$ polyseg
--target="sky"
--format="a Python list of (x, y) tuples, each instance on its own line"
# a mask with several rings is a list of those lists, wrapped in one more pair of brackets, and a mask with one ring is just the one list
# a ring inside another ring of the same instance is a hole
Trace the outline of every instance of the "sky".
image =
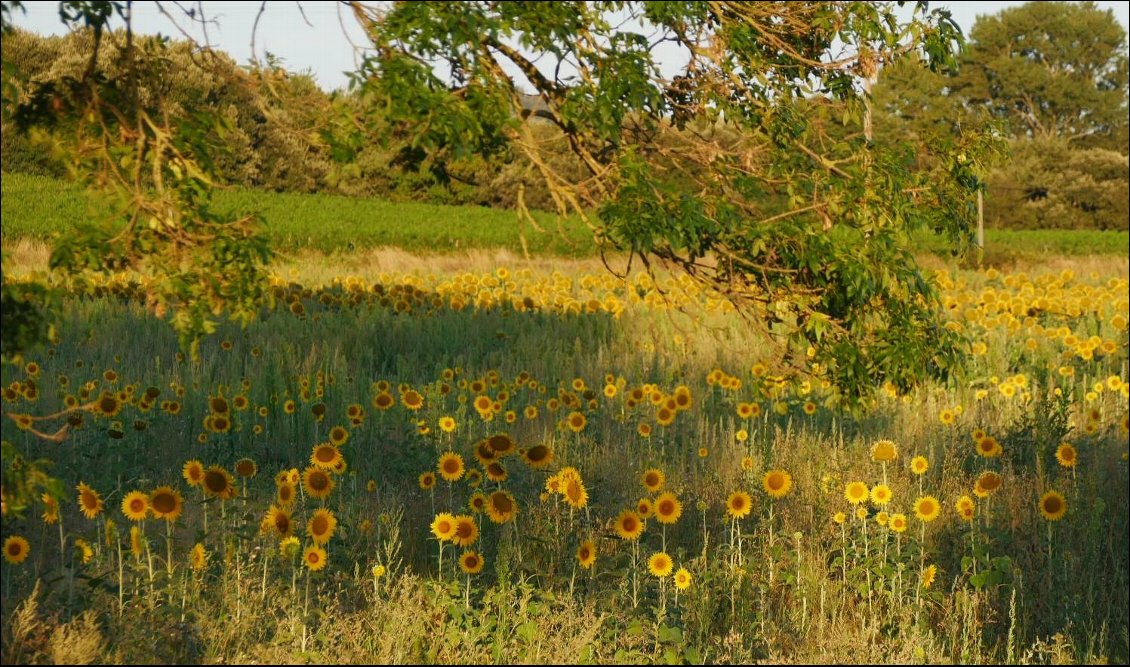
[[(254, 29), (261, 2), (205, 0), (201, 3), (208, 21), (206, 38), (201, 26), (188, 20), (171, 1), (160, 4), (177, 20), (176, 24), (152, 2), (134, 2), (134, 29), (141, 34), (162, 34), (179, 38), (182, 29), (201, 43), (206, 41), (229, 54), (240, 64), (250, 63), (254, 35), (254, 53), (261, 61), (268, 52), (282, 59), (284, 66), (291, 71), (309, 71), (322, 88), (328, 90), (345, 87), (348, 82), (345, 72), (355, 70), (366, 41), (361, 30), (347, 8), (336, 2), (316, 1), (294, 2), (270, 1), (259, 20), (258, 30)], [(13, 22), (16, 26), (41, 34), (62, 34), (67, 29), (58, 19), (57, 2), (32, 2), (26, 2), (27, 14), (15, 13)], [(930, 8), (947, 8), (967, 35), (978, 15), (995, 13), (1004, 8), (1025, 3), (1010, 1), (982, 1), (978, 2), (930, 2)], [(1111, 9), (1124, 28), (1130, 29), (1130, 5), (1125, 2), (1096, 2), (1101, 9)], [(664, 69), (678, 69), (679, 63), (666, 61)], [(196, 6), (195, 2), (181, 1), (182, 7)], [(667, 61), (679, 59), (673, 54)]]

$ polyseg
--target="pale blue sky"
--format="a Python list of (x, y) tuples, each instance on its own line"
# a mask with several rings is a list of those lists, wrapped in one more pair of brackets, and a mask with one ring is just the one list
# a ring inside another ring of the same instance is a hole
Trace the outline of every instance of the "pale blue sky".
[[(256, 33), (255, 52), (261, 59), (266, 51), (282, 58), (288, 69), (295, 71), (309, 70), (324, 89), (345, 87), (347, 79), (343, 72), (355, 69), (358, 49), (366, 44), (363, 34), (347, 9), (335, 2), (307, 0), (301, 4), (305, 20), (299, 10), (299, 2), (269, 1)], [(240, 63), (249, 63), (254, 22), (260, 6), (260, 2), (206, 0), (202, 3), (207, 19), (216, 21), (207, 28), (207, 40), (228, 53)], [(17, 26), (43, 34), (61, 34), (65, 29), (58, 19), (57, 2), (26, 2), (27, 15), (16, 13), (13, 21)], [(950, 9), (957, 22), (967, 34), (978, 15), (995, 13), (1003, 8), (1024, 3), (1008, 1), (985, 1), (981, 2), (932, 2), (930, 6)], [(179, 37), (178, 28), (150, 2), (135, 2), (135, 30), (140, 33), (158, 33)], [(180, 26), (200, 42), (206, 41), (200, 26), (191, 24), (170, 1), (162, 4), (175, 15)], [(1130, 28), (1130, 6), (1125, 2), (1096, 2), (1099, 7), (1112, 10), (1124, 27)], [(182, 6), (195, 6), (195, 2), (182, 2)]]

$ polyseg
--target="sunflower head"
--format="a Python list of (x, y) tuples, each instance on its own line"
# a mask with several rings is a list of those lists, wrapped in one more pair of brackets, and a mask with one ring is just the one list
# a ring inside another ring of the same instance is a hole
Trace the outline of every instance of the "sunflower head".
[(79, 493), (78, 500), (81, 512), (89, 519), (94, 519), (102, 510), (103, 506), (103, 502), (98, 492), (86, 484), (80, 482), (77, 488)]
[(481, 554), (474, 551), (466, 551), (460, 557), (459, 562), (461, 570), (468, 575), (476, 574), (482, 571), (485, 563), (484, 559)]
[(122, 511), (126, 518), (133, 521), (141, 521), (146, 518), (149, 512), (149, 498), (145, 493), (136, 490), (130, 492), (125, 495), (122, 501)]
[(941, 505), (935, 496), (927, 495), (919, 498), (915, 501), (913, 508), (916, 516), (920, 521), (927, 522), (935, 520), (940, 514)]
[(518, 510), (518, 506), (514, 498), (509, 492), (500, 490), (491, 493), (487, 498), (486, 508), (488, 515), (492, 522), (500, 524), (505, 523), (513, 519)]
[(763, 487), (767, 494), (774, 498), (783, 498), (790, 492), (792, 484), (791, 474), (784, 470), (771, 470), (766, 473), (763, 479)]
[(752, 509), (752, 499), (749, 493), (742, 491), (735, 491), (728, 496), (726, 503), (726, 512), (729, 517), (736, 519), (741, 519), (749, 515)]
[(648, 569), (651, 574), (656, 577), (663, 578), (669, 576), (673, 569), (673, 562), (670, 556), (664, 552), (657, 552), (650, 557), (648, 563)]
[(596, 548), (594, 543), (590, 538), (581, 543), (577, 550), (576, 555), (578, 562), (583, 568), (588, 569), (592, 567), (596, 560)]
[(1050, 521), (1057, 521), (1061, 519), (1065, 516), (1067, 509), (1066, 501), (1063, 495), (1053, 490), (1044, 493), (1039, 502), (1039, 509), (1044, 518)]
[(30, 552), (30, 544), (26, 538), (18, 535), (9, 536), (4, 542), (3, 547), (3, 553), (5, 560), (14, 565), (19, 565), (27, 558)]
[(156, 518), (171, 522), (176, 520), (183, 511), (183, 498), (180, 492), (168, 486), (160, 486), (150, 494), (149, 501), (150, 509)]
[(621, 539), (630, 540), (636, 540), (641, 536), (644, 530), (645, 526), (641, 517), (632, 510), (624, 510), (618, 516), (615, 521), (615, 530)]

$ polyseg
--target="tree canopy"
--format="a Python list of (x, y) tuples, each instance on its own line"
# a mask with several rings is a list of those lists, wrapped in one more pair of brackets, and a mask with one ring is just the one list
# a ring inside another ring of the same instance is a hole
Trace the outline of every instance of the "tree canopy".
[[(370, 142), (398, 146), (397, 162), (416, 169), (469, 159), (520, 161), (528, 173), (517, 178), (517, 210), (523, 212), (522, 180), (539, 178), (557, 210), (584, 218), (604, 251), (626, 253), (651, 271), (658, 265), (686, 273), (730, 302), (777, 347), (781, 375), (813, 375), (832, 384), (842, 405), (859, 405), (884, 381), (905, 391), (926, 377), (944, 377), (960, 366), (962, 339), (941, 326), (933, 284), (917, 265), (907, 243), (908, 232), (925, 228), (946, 235), (959, 249), (971, 240), (974, 198), (998, 141), (974, 128), (936, 135), (919, 145), (874, 142), (868, 88), (879, 70), (910, 62), (937, 72), (954, 67), (962, 35), (947, 13), (916, 2), (911, 18), (902, 21), (893, 5), (864, 2), (720, 2), (396, 3), (386, 8), (349, 3), (375, 48), (356, 76), (358, 105), (341, 105), (320, 132), (332, 155), (353, 154)], [(90, 30), (90, 50), (81, 73), (5, 87), (5, 120), (47, 137), (69, 160), (71, 171), (118, 207), (112, 220), (88, 227), (55, 247), (51, 264), (69, 279), (130, 268), (146, 276), (153, 312), (170, 315), (188, 345), (212, 329), (216, 315), (250, 319), (265, 295), (264, 268), (271, 255), (250, 218), (222, 219), (207, 206), (227, 138), (241, 129), (222, 113), (178, 110), (175, 97), (141, 84), (166, 77), (168, 42), (134, 37), (127, 4), (116, 2), (62, 2), (61, 20)], [(656, 52), (660, 44), (683, 52), (686, 62), (675, 76), (664, 75)], [(115, 44), (113, 65), (99, 60), (104, 41)], [(566, 165), (559, 157), (562, 145), (573, 155)], [(5, 3), (5, 27), (15, 4)]]
[[(877, 145), (868, 134), (869, 109), (863, 85), (881, 68), (910, 57), (935, 70), (953, 66), (961, 35), (947, 13), (917, 4), (910, 22), (899, 21), (893, 6), (862, 2), (731, 3), (725, 2), (483, 3), (397, 3), (387, 10), (355, 9), (377, 49), (363, 69), (366, 91), (381, 101), (390, 127), (413, 136), (412, 144), (431, 155), (490, 154), (511, 149), (524, 154), (549, 186), (561, 213), (574, 212), (589, 221), (605, 249), (629, 253), (650, 269), (656, 262), (680, 269), (730, 300), (778, 346), (785, 373), (807, 373), (812, 362), (850, 404), (886, 380), (905, 390), (926, 376), (944, 376), (959, 359), (959, 337), (940, 327), (932, 287), (904, 243), (908, 230), (930, 227), (960, 245), (969, 241), (975, 193), (994, 139), (968, 130), (938, 138), (927, 147), (935, 159), (930, 170), (911, 170), (908, 146)], [(532, 128), (547, 121), (558, 128), (585, 169), (569, 175), (551, 168)], [(682, 72), (668, 79), (661, 74), (654, 47), (665, 41), (677, 45), (688, 57)], [(522, 94), (531, 88), (539, 105), (533, 113)]]

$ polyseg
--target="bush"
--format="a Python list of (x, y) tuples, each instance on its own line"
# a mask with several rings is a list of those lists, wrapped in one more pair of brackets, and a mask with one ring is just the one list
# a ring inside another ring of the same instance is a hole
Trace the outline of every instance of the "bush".
[(988, 180), (988, 195), (986, 201), (986, 225), (995, 228), (1018, 229), (1082, 229), (1126, 231), (1130, 226), (1130, 160), (1119, 152), (1100, 148), (1076, 148), (1064, 139), (1038, 140), (1021, 139), (1013, 142), (1013, 155), (1010, 161), (992, 172)]

